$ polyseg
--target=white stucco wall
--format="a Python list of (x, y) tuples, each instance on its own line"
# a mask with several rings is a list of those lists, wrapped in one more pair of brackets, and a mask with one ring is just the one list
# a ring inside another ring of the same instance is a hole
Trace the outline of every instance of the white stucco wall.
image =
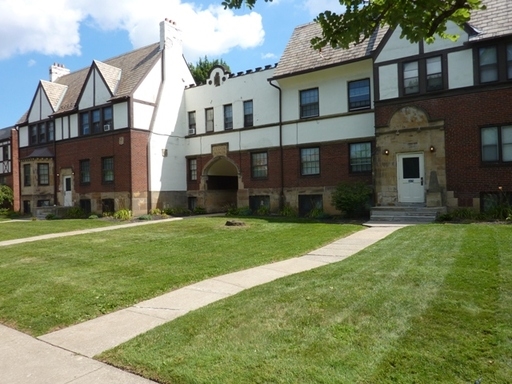
[(427, 53), (463, 46), (468, 40), (468, 36), (466, 32), (454, 23), (450, 21), (447, 25), (447, 29), (446, 33), (453, 35), (458, 35), (459, 37), (456, 42), (449, 39), (444, 39), (437, 36), (435, 40), (432, 44), (424, 44), (424, 52)]
[[(134, 102), (133, 105), (133, 120), (132, 124), (133, 128), (145, 130), (149, 130), (151, 125), (151, 121), (153, 116), (153, 114), (155, 107), (151, 105)], [(116, 124), (117, 126), (117, 119)]]
[(449, 88), (452, 89), (475, 85), (474, 84), (473, 61), (473, 54), (471, 49), (459, 51), (448, 54), (448, 62)]
[(121, 103), (117, 103), (113, 105), (113, 117), (114, 129), (118, 129), (127, 128), (129, 124), (128, 121), (128, 102), (125, 102)]
[(39, 86), (36, 92), (33, 103), (28, 116), (28, 122), (35, 122), (46, 119), (54, 112), (46, 96), (46, 95), (41, 86)]
[(391, 64), (379, 67), (379, 84), (380, 100), (383, 100), (397, 97), (399, 96), (398, 81), (398, 69), (397, 64)]
[(19, 140), (19, 147), (25, 147), (29, 145), (29, 131), (27, 126), (24, 126), (19, 128), (18, 138)]
[(400, 39), (401, 29), (402, 28), (398, 28), (393, 31), (391, 36), (385, 46), (376, 58), (375, 63), (385, 62), (391, 60), (395, 60), (404, 57), (411, 56), (419, 54), (419, 43), (411, 43), (404, 39)]
[(159, 89), (161, 83), (162, 77), (162, 69), (161, 58), (155, 64), (149, 73), (145, 77), (143, 81), (137, 88), (133, 96), (134, 100), (143, 101), (151, 103), (156, 103)]

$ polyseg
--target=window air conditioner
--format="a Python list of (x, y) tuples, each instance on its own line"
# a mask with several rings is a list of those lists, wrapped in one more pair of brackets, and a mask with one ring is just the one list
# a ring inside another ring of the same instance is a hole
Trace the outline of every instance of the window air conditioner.
[(190, 135), (194, 135), (196, 132), (195, 128), (191, 128), (188, 130), (188, 134)]
[(103, 130), (106, 131), (107, 131), (111, 130), (111, 126), (110, 124), (106, 124), (103, 126)]

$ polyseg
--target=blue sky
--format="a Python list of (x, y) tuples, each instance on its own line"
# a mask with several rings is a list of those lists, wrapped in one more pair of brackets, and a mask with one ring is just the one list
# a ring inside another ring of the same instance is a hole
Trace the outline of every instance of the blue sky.
[(73, 71), (88, 67), (94, 59), (101, 61), (155, 42), (159, 41), (159, 22), (167, 18), (176, 21), (183, 34), (185, 59), (189, 62), (196, 62), (198, 58), (207, 55), (209, 59), (221, 58), (226, 61), (234, 72), (277, 63), (295, 26), (310, 22), (320, 12), (327, 9), (339, 11), (339, 2), (335, 0), (275, 0), (270, 3), (259, 0), (253, 10), (245, 8), (236, 11), (224, 10), (221, 4), (222, 0), (202, 1), (166, 0), (0, 0), (0, 128), (14, 125), (29, 107), (40, 79), (49, 80), (48, 70), (51, 64), (59, 63)]

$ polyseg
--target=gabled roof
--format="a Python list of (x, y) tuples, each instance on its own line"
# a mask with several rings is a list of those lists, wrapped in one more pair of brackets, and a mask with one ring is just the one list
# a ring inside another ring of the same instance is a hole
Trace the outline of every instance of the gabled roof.
[(98, 69), (102, 76), (110, 91), (112, 95), (115, 95), (117, 88), (121, 78), (122, 70), (119, 68), (95, 60), (94, 63)]
[(512, 34), (512, 0), (482, 0), (488, 9), (474, 12), (468, 25), (474, 30), (476, 34), (470, 37), (470, 41), (472, 41), (493, 38)]
[(274, 74), (274, 78), (280, 78), (316, 70), (370, 57), (373, 51), (377, 48), (388, 28), (378, 28), (373, 35), (362, 43), (357, 45), (353, 44), (347, 49), (334, 49), (330, 46), (326, 46), (320, 51), (313, 49), (310, 43), (311, 39), (317, 36), (321, 36), (321, 28), (318, 23), (314, 22), (296, 27), (287, 45)]
[(25, 157), (24, 158), (24, 159), (35, 158), (53, 158), (54, 156), (53, 152), (49, 150), (49, 149), (45, 147), (46, 148), (37, 148), (29, 155)]
[(0, 141), (1, 141), (12, 138), (11, 137), (11, 127), (6, 127), (8, 128), (4, 128), (0, 129)]
[(40, 83), (52, 107), (54, 112), (59, 108), (59, 105), (68, 87), (67, 86), (42, 80)]
[[(159, 42), (151, 45), (132, 51), (104, 61), (105, 62), (93, 61), (105, 80), (113, 95), (112, 99), (120, 98), (132, 95), (136, 88), (154, 65), (160, 56)], [(58, 114), (72, 111), (76, 107), (88, 74), (92, 67), (88, 67), (58, 78), (54, 83), (45, 82), (41, 81), (53, 106), (57, 98), (58, 91), (67, 88), (55, 113)], [(17, 123), (22, 124), (26, 122), (28, 118), (28, 112), (27, 111)], [(50, 92), (52, 95), (50, 99)]]

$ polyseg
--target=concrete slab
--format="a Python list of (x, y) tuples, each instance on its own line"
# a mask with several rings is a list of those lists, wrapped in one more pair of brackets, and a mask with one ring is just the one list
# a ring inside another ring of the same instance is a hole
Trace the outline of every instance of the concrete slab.
[(287, 275), (287, 273), (277, 271), (261, 267), (257, 267), (246, 270), (220, 276), (215, 279), (230, 284), (236, 285), (245, 289), (250, 288), (262, 284), (267, 283)]
[(38, 337), (38, 339), (70, 351), (75, 352), (88, 357), (92, 357), (106, 350), (110, 349), (166, 322), (164, 319), (134, 312), (125, 309), (104, 316)]
[(287, 275), (297, 273), (320, 267), (326, 264), (320, 260), (315, 260), (307, 258), (301, 257), (297, 257), (270, 264), (260, 267), (261, 268), (269, 269), (287, 274)]
[(154, 382), (114, 368), (94, 360), (55, 347), (10, 328), (0, 325), (0, 382), (8, 384), (66, 384), (70, 383), (89, 384), (117, 383), (130, 384), (149, 384)]

